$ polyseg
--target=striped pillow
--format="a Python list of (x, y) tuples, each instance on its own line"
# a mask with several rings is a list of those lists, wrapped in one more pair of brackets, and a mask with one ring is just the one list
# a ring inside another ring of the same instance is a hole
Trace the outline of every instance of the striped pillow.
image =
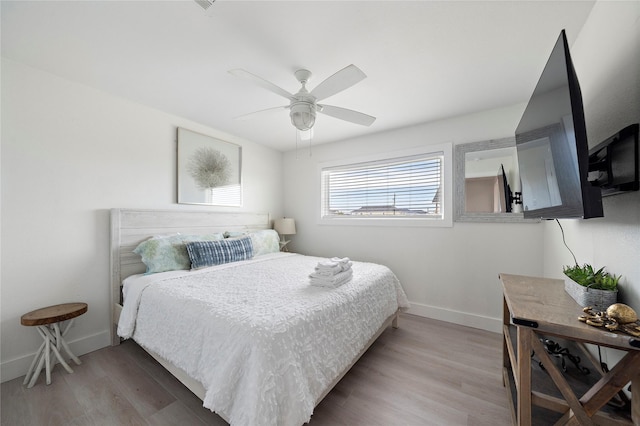
[(250, 259), (253, 257), (253, 247), (251, 237), (244, 237), (246, 238), (220, 240), (218, 241), (195, 241), (186, 243), (187, 252), (191, 261), (191, 265), (192, 269), (198, 269), (210, 266)]

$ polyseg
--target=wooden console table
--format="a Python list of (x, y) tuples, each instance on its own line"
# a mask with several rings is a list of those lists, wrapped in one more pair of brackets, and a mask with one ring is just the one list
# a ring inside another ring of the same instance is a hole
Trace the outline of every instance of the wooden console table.
[[(618, 420), (613, 420), (605, 413), (598, 411), (631, 381), (631, 412), (634, 425), (640, 424), (640, 339), (621, 333), (611, 332), (577, 321), (582, 309), (565, 291), (562, 280), (550, 279), (504, 274), (500, 274), (504, 298), (503, 325), (504, 338), (503, 357), (505, 387), (510, 385), (512, 371), (516, 392), (515, 402), (512, 398), (514, 422), (518, 425), (531, 426), (532, 404), (564, 414), (557, 424), (584, 425), (619, 424)], [(583, 396), (576, 396), (565, 378), (548, 354), (540, 340), (542, 336), (556, 337), (581, 343), (588, 343), (627, 351), (626, 355), (589, 390)], [(533, 350), (565, 400), (532, 391), (531, 356)], [(511, 334), (515, 327), (516, 334), (514, 347)]]

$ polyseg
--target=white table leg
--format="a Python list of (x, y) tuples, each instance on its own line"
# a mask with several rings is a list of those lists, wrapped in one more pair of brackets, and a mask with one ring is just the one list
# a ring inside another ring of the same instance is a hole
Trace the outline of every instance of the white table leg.
[(43, 351), (39, 353), (36, 357), (37, 358), (39, 357), (38, 363), (35, 371), (34, 371), (28, 386), (28, 388), (32, 388), (34, 385), (42, 369), (43, 365), (45, 361), (45, 351), (48, 351), (48, 339), (43, 342), (43, 347), (44, 345)]
[[(50, 341), (47, 335), (42, 336), (46, 339), (45, 351), (44, 356), (45, 354), (45, 360), (46, 370), (45, 368), (46, 376), (46, 384), (50, 386), (51, 380), (51, 373), (50, 358), (51, 346)], [(46, 327), (42, 327), (42, 328), (48, 332), (48, 330)], [(40, 326), (38, 328), (40, 331)]]
[[(63, 347), (75, 362), (79, 365), (80, 361), (76, 356), (72, 354), (63, 337), (70, 325), (61, 333), (58, 324), (55, 323), (51, 326), (42, 325), (35, 328), (44, 340), (34, 358), (23, 383), (28, 384), (28, 388), (33, 387), (42, 369), (44, 363), (46, 378), (46, 385), (51, 384), (51, 372), (56, 360), (51, 361), (51, 353), (53, 353), (57, 359), (69, 374), (74, 372), (63, 358), (60, 352), (60, 348)], [(34, 372), (32, 368), (38, 364)], [(53, 328), (53, 332), (49, 327)]]
[[(58, 349), (60, 345), (60, 340), (62, 340), (60, 336), (60, 331), (57, 323), (52, 325), (54, 333), (53, 334), (48, 327), (44, 326), (38, 326), (43, 328), (40, 330), (48, 337), (50, 344), (51, 351), (53, 352), (57, 359), (63, 366), (67, 372), (72, 373), (74, 372), (71, 368), (62, 357)], [(53, 364), (55, 366), (55, 359)]]
[(29, 381), (31, 377), (32, 373), (34, 373), (34, 369), (43, 353), (44, 348), (47, 342), (43, 341), (34, 357), (23, 382), (23, 385), (26, 385)]
[(69, 320), (61, 335), (63, 337), (59, 340), (62, 345), (67, 353), (71, 358), (77, 365), (80, 365), (81, 363), (80, 359), (72, 353), (67, 343), (64, 338), (71, 326), (74, 320), (74, 319)]

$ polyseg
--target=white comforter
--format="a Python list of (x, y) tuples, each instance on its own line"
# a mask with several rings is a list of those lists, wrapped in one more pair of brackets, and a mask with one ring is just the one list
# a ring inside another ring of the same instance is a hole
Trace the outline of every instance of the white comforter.
[(197, 271), (175, 271), (145, 276), (129, 277), (124, 284), (124, 305), (117, 332), (124, 338), (132, 337), (142, 346), (162, 356), (200, 382), (206, 390), (204, 406), (222, 415), (234, 426), (249, 425), (298, 426), (309, 421), (317, 400), (332, 382), (354, 359), (387, 318), (399, 308), (408, 308), (408, 301), (395, 275), (386, 267), (377, 264), (353, 262), (353, 280), (335, 289), (310, 286), (308, 275), (321, 258), (286, 253), (276, 253), (245, 261), (222, 265)]

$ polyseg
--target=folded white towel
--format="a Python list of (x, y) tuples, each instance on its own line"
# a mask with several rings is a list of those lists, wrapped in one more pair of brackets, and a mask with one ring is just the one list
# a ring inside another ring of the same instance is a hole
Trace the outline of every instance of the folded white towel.
[(340, 272), (342, 269), (342, 264), (338, 263), (339, 262), (327, 261), (320, 261), (315, 268), (315, 270), (319, 270), (336, 272)]
[(342, 270), (341, 267), (335, 271), (329, 270), (321, 270), (323, 269), (316, 270), (309, 275), (310, 278), (332, 277), (343, 271)]
[(350, 258), (346, 257), (342, 258), (334, 257), (330, 259), (330, 261), (338, 263), (343, 264), (351, 263)]
[(329, 276), (334, 275), (348, 270), (352, 267), (352, 262), (343, 263), (327, 262), (319, 262), (317, 266), (315, 267), (315, 271), (320, 275), (325, 276)]
[(315, 286), (335, 288), (345, 283), (351, 279), (354, 272), (350, 269), (348, 270), (329, 277), (325, 276), (314, 276), (314, 273), (310, 275), (310, 284)]

